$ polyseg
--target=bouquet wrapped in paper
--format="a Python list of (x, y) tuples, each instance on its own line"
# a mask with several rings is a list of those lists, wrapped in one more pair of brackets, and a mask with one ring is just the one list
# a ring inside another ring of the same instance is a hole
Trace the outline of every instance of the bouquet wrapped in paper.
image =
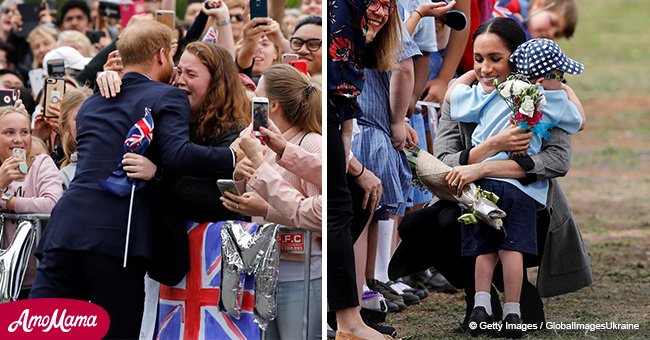
[[(506, 103), (511, 110), (510, 119), (511, 123), (520, 127), (522, 131), (532, 131), (540, 135), (545, 139), (549, 137), (548, 126), (544, 123), (540, 123), (542, 116), (542, 109), (546, 103), (546, 99), (540, 86), (530, 83), (525, 77), (518, 75), (509, 75), (506, 80), (499, 84), (495, 79), (494, 84), (499, 95)], [(526, 156), (527, 152), (523, 151), (521, 152), (513, 153), (511, 157), (517, 157)]]
[(447, 201), (458, 202), (467, 208), (470, 212), (459, 217), (458, 221), (468, 224), (477, 223), (479, 219), (496, 229), (505, 231), (502, 219), (507, 215), (495, 204), (499, 197), (488, 191), (483, 190), (473, 183), (469, 183), (464, 187), (460, 196), (454, 196), (445, 177), (452, 168), (446, 164), (427, 152), (423, 151), (413, 144), (411, 144), (412, 150), (405, 150), (414, 179), (418, 185), (424, 187), (439, 198)]

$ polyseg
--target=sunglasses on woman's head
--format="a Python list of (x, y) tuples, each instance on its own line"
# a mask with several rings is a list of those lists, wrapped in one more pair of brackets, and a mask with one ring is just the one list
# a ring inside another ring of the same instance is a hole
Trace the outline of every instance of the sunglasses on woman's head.
[(236, 21), (241, 22), (243, 21), (243, 15), (241, 14), (230, 14), (230, 19), (231, 21), (235, 21), (236, 18)]

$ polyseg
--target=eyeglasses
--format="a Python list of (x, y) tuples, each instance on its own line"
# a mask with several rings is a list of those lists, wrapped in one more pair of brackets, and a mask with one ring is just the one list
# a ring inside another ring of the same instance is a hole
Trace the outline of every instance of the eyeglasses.
[(392, 13), (395, 9), (395, 4), (394, 4), (389, 1), (373, 0), (370, 5), (369, 4), (368, 10), (374, 12), (378, 11), (381, 6), (387, 14), (388, 14)]
[(293, 51), (297, 51), (301, 49), (303, 47), (302, 46), (306, 44), (308, 50), (312, 52), (317, 52), (320, 48), (322, 44), (322, 39), (317, 39), (317, 38), (305, 40), (295, 37), (291, 37), (290, 40), (290, 46)]
[(233, 21), (236, 19), (236, 21), (241, 22), (243, 21), (243, 15), (241, 14), (230, 14), (230, 18), (232, 22)]

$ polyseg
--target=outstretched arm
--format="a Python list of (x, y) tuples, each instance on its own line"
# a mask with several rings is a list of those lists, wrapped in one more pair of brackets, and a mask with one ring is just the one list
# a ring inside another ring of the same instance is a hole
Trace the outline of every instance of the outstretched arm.
[(393, 147), (399, 150), (403, 149), (406, 138), (405, 117), (409, 106), (410, 100), (414, 85), (414, 66), (412, 58), (408, 58), (401, 61), (397, 69), (392, 72), (390, 83), (390, 109), (391, 139)]

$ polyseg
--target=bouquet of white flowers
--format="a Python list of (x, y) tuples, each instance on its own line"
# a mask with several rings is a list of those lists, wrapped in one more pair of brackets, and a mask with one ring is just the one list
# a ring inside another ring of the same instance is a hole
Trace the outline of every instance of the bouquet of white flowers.
[(467, 208), (470, 212), (459, 217), (459, 222), (470, 224), (477, 223), (479, 219), (496, 229), (505, 231), (502, 220), (507, 214), (496, 205), (498, 196), (488, 191), (483, 190), (473, 183), (469, 183), (464, 187), (460, 196), (455, 196), (451, 191), (448, 183), (445, 177), (452, 168), (429, 153), (420, 149), (415, 145), (411, 143), (411, 150), (405, 150), (414, 179), (417, 185), (426, 188), (440, 199), (460, 203)]
[[(540, 86), (530, 83), (525, 77), (517, 75), (510, 75), (504, 82), (499, 84), (496, 79), (494, 82), (496, 90), (500, 97), (504, 100), (511, 110), (510, 121), (513, 125), (519, 126), (523, 131), (527, 131), (531, 130), (543, 136), (547, 135), (547, 131), (536, 131), (539, 130), (544, 130), (543, 126), (537, 126), (542, 117), (542, 109), (546, 103), (546, 99)], [(512, 157), (526, 156), (527, 152), (512, 153)]]

